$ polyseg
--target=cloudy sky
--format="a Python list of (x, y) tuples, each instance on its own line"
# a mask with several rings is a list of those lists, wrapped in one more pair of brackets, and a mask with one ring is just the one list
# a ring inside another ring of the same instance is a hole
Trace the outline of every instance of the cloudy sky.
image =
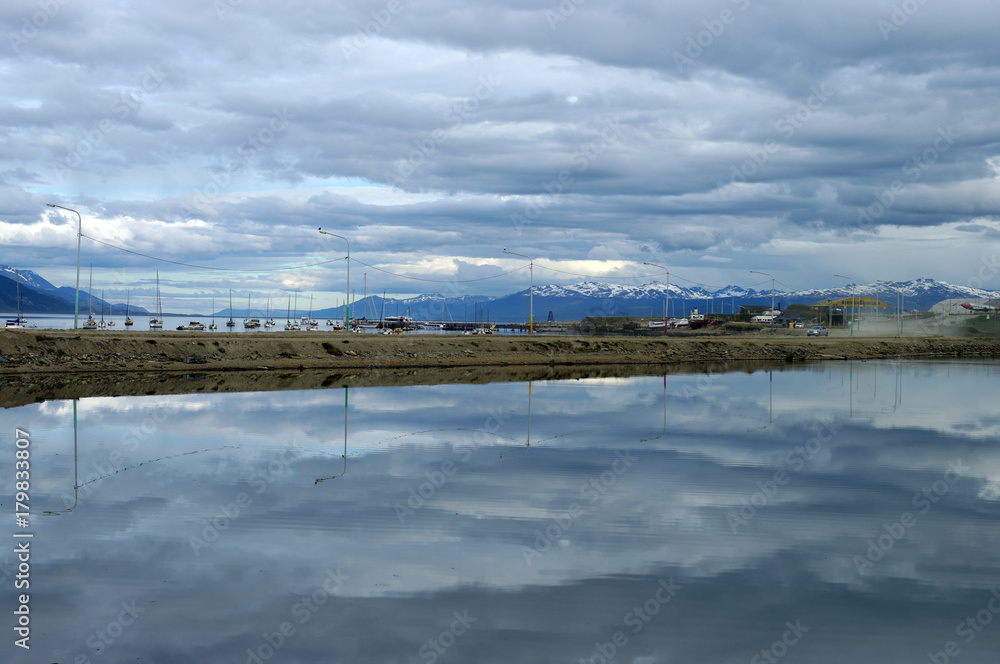
[[(55, 203), (80, 210), (84, 221), (83, 264), (95, 263), (95, 288), (150, 287), (156, 268), (169, 289), (192, 296), (315, 291), (318, 306), (334, 305), (344, 291), (346, 244), (316, 232), (320, 225), (351, 240), (352, 288), (398, 294), (429, 292), (502, 294), (527, 287), (527, 260), (501, 253), (504, 247), (535, 259), (535, 283), (566, 283), (588, 279), (637, 284), (663, 277), (645, 261), (669, 266), (673, 283), (751, 286), (765, 281), (749, 269), (769, 271), (790, 288), (833, 286), (843, 273), (860, 282), (932, 277), (964, 284), (974, 277), (999, 235), (1000, 122), (995, 111), (1000, 89), (999, 6), (993, 1), (878, 0), (635, 2), (493, 0), (470, 5), (452, 0), (264, 3), (256, 0), (183, 0), (167, 3), (14, 0), (0, 7), (5, 41), (0, 69), (0, 230), (5, 262), (35, 270), (60, 286), (73, 282), (76, 216), (44, 205)], [(157, 258), (200, 266), (185, 267), (123, 252), (95, 240)], [(995, 267), (984, 287), (1000, 287)]]

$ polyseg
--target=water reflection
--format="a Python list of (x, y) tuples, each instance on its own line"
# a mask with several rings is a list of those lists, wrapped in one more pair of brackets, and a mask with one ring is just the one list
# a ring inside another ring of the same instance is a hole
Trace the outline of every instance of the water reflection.
[(317, 478), (313, 483), (318, 484), (324, 481), (344, 476), (347, 471), (347, 453), (348, 431), (348, 418), (349, 396), (349, 387), (344, 387), (344, 433), (343, 440), (344, 444), (343, 457), (343, 467), (342, 471), (339, 475), (335, 475), (328, 477)]
[(45, 510), (42, 514), (52, 516), (68, 513), (73, 511), (79, 503), (79, 472), (78, 449), (78, 419), (77, 415), (78, 405), (78, 399), (73, 399), (73, 456), (74, 470), (73, 493), (73, 502), (69, 506), (62, 510)]
[[(993, 593), (1000, 569), (1000, 458), (995, 363), (842, 362), (783, 371), (466, 385), (291, 392), (81, 399), (78, 465), (67, 452), (74, 403), (48, 402), (5, 411), (6, 421), (33, 432), (33, 505), (73, 505), (70, 478), (81, 487), (73, 512), (33, 523), (32, 608), (36, 629), (31, 660), (15, 652), (8, 661), (373, 661), (510, 662), (692, 661), (917, 662), (958, 647), (963, 661), (992, 661), (1000, 643)], [(12, 584), (3, 584), (4, 607), (13, 604)]]

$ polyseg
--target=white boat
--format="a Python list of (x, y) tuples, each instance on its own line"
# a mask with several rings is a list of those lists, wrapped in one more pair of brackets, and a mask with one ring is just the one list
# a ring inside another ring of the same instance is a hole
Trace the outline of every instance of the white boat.
[(289, 306), (287, 314), (287, 321), (284, 327), (285, 331), (293, 331), (301, 329), (299, 323), (293, 322), (291, 318), (291, 297), (289, 297)]
[(309, 315), (301, 317), (301, 327), (308, 330), (318, 330), (318, 321), (312, 317), (313, 296), (310, 294), (310, 302)]
[(264, 326), (267, 330), (275, 326), (275, 321), (270, 316), (270, 298), (268, 298)]
[(243, 323), (245, 329), (255, 329), (261, 327), (261, 322), (259, 318), (251, 318), (251, 299), (248, 293), (248, 301), (247, 316), (244, 320)]
[(163, 329), (162, 314), (162, 309), (159, 284), (158, 279), (158, 271), (157, 269), (156, 278), (156, 309), (157, 316), (150, 320), (149, 327), (151, 330), (156, 329)]
[(204, 331), (206, 328), (204, 324), (198, 321), (190, 321), (188, 324), (179, 326), (178, 325), (177, 330), (182, 331)]
[(218, 329), (218, 327), (214, 320), (214, 297), (212, 300), (212, 305), (211, 309), (213, 313), (212, 314), (212, 319), (211, 323), (209, 327), (209, 330), (213, 331)]

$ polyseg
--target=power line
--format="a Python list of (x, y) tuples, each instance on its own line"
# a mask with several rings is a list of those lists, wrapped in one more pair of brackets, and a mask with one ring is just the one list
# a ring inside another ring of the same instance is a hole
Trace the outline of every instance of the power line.
[[(142, 253), (112, 244), (84, 234), (80, 234), (90, 240), (117, 250), (152, 260), (165, 263), (206, 270), (233, 272), (250, 272), (261, 273), (260, 268), (250, 269), (226, 268), (191, 264), (158, 257)], [(328, 264), (343, 260), (345, 258), (338, 258), (309, 264), (279, 268), (275, 268), (270, 272), (288, 271)]]
[[(84, 234), (80, 234), (89, 240), (116, 250), (158, 262), (203, 270), (242, 273), (262, 273), (261, 268), (230, 268), (193, 264), (159, 257), (129, 249)], [(525, 269), (530, 266), (525, 265), (490, 276), (470, 279), (438, 279), (408, 275), (395, 272), (366, 263), (357, 259), (350, 259), (355, 263), (383, 273), (403, 279), (432, 283), (474, 283), (499, 278)], [(347, 259), (345, 257), (301, 265), (272, 268), (268, 273), (283, 272), (325, 265)], [(535, 262), (539, 268), (562, 274), (583, 278), (598, 279), (609, 278), (607, 274), (602, 275), (586, 274), (559, 269)], [(709, 285), (686, 278), (676, 273), (671, 273), (671, 278), (709, 289), (717, 290), (721, 287)], [(653, 278), (663, 273), (659, 272), (654, 274), (643, 274), (628, 276), (618, 276), (610, 277), (617, 280)], [(787, 288), (792, 289), (786, 284), (781, 284)]]

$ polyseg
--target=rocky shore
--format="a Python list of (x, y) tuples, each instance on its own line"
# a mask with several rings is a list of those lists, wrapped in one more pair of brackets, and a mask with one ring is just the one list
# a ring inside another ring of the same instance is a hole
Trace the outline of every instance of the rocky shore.
[(621, 375), (700, 370), (706, 365), (745, 370), (786, 362), (890, 358), (1000, 358), (1000, 339), (966, 339), (950, 337), (834, 337), (777, 336), (634, 338), (620, 337), (409, 335), (384, 335), (318, 332), (227, 333), (66, 330), (19, 330), (0, 332), (0, 405), (7, 406), (50, 398), (79, 396), (271, 389), (304, 389), (342, 385), (384, 385), (525, 380), (593, 375)]
[(1000, 357), (1000, 339), (968, 339), (953, 337), (878, 337), (846, 336), (816, 337), (776, 335), (693, 337), (605, 337), (473, 335), (381, 335), (338, 332), (292, 332), (236, 333), (67, 330), (18, 330), (0, 332), (0, 366), (4, 374), (50, 372), (226, 371), (290, 368), (335, 368), (364, 369), (530, 365), (654, 364), (732, 360), (777, 360), (790, 361), (900, 357)]

